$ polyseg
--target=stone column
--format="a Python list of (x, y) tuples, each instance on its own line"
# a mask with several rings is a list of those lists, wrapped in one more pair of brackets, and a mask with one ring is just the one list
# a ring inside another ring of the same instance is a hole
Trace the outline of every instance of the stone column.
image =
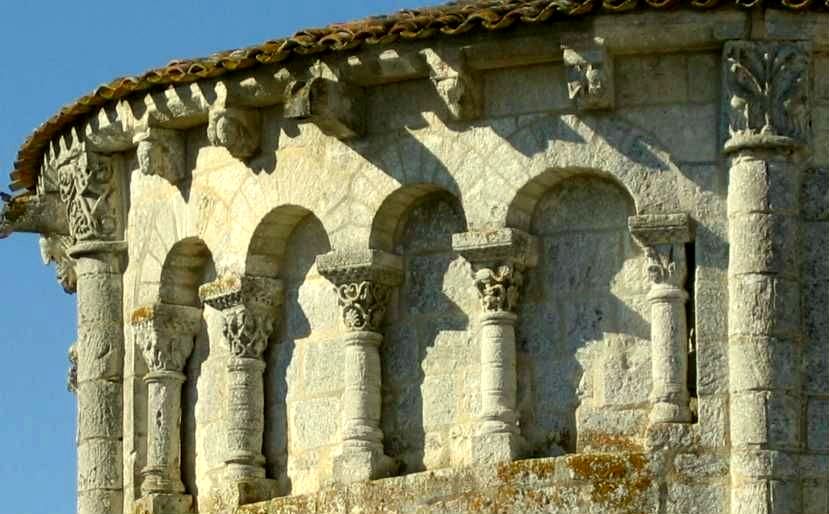
[(691, 241), (689, 222), (686, 214), (632, 216), (629, 220), (629, 227), (632, 235), (645, 249), (650, 290), (647, 297), (651, 307), (651, 351), (652, 379), (650, 423), (686, 423), (691, 421), (688, 387), (688, 332), (685, 305), (689, 297), (684, 287), (687, 274), (687, 267), (684, 243)]
[(75, 346), (78, 420), (77, 440), (78, 450), (78, 514), (117, 514), (123, 511), (123, 375), (124, 335), (122, 306), (123, 298), (122, 274), (125, 268), (127, 244), (123, 241), (125, 184), (119, 158), (87, 151), (80, 145), (68, 151), (66, 156), (50, 164), (56, 168), (60, 200), (64, 206), (69, 230), (69, 238), (61, 242), (67, 256), (75, 261), (75, 277), (77, 290), (78, 334)]
[(518, 458), (523, 450), (524, 442), (518, 427), (517, 402), (517, 369), (515, 339), (516, 312), (525, 269), (534, 265), (537, 259), (536, 240), (529, 235), (514, 229), (463, 233), (453, 235), (453, 248), (472, 264), (474, 273), (474, 284), (480, 298), (482, 310), (478, 322), (481, 372), (480, 377), (481, 404), (478, 428), (472, 442), (472, 458), (475, 463), (509, 462)]
[(801, 497), (797, 473), (797, 454), (802, 450), (801, 359), (801, 319), (799, 269), (799, 187), (801, 174), (808, 157), (810, 130), (810, 49), (804, 44), (789, 42), (736, 42), (726, 43), (723, 56), (724, 112), (728, 118), (729, 136), (723, 148), (729, 160), (728, 220), (729, 224), (729, 363), (732, 514), (780, 514), (801, 512)]
[(131, 319), (137, 344), (149, 370), (144, 379), (148, 386), (147, 464), (143, 471), (142, 496), (138, 503), (148, 514), (172, 514), (188, 512), (192, 504), (192, 497), (186, 494), (181, 478), (181, 409), (182, 385), (186, 380), (184, 366), (194, 347), (194, 339), (202, 325), (202, 309), (193, 307), (160, 303), (133, 311)]
[(121, 512), (123, 507), (123, 457), (122, 442), (124, 330), (122, 308), (122, 276), (126, 244), (117, 242), (111, 243), (77, 243), (70, 251), (76, 261), (77, 283), (78, 337), (74, 350), (77, 368), (75, 373), (78, 417), (77, 441), (78, 451), (78, 514), (109, 514)]
[(263, 374), (266, 368), (264, 353), (267, 349), (283, 294), (281, 280), (263, 277), (239, 276), (228, 276), (202, 287), (199, 293), (206, 304), (220, 311), (223, 316), (223, 338), (228, 351), (227, 376), (226, 473), (227, 486), (223, 492), (225, 505), (239, 506), (269, 499), (276, 495), (276, 481), (266, 479), (265, 458), (262, 453), (265, 421), (264, 413), (265, 401)]
[(342, 440), (340, 452), (334, 459), (334, 479), (342, 484), (385, 477), (394, 472), (393, 461), (384, 454), (382, 432), (380, 428), (381, 406), (381, 366), (379, 348), (383, 340), (382, 327), (391, 291), (402, 282), (402, 260), (398, 256), (374, 250), (350, 252), (333, 252), (317, 258), (319, 272), (334, 284), (338, 299), (345, 333), (343, 337), (343, 365), (345, 382), (342, 400)]

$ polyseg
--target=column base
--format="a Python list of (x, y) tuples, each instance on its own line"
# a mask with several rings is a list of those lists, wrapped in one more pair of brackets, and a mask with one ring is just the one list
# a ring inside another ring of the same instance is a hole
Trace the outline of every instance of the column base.
[(651, 424), (664, 423), (689, 423), (692, 418), (690, 408), (686, 401), (684, 405), (679, 405), (671, 403), (661, 402), (655, 403), (652, 407), (649, 416), (649, 421)]
[(279, 496), (279, 489), (277, 480), (262, 478), (245, 478), (240, 480), (229, 481), (221, 486), (219, 493), (222, 498), (222, 505), (227, 508), (231, 508), (269, 500)]
[(336, 483), (347, 484), (383, 478), (390, 476), (396, 471), (397, 465), (394, 460), (377, 450), (363, 449), (349, 449), (334, 457), (333, 468), (333, 478)]
[(523, 438), (516, 433), (504, 432), (495, 433), (479, 434), (472, 437), (472, 462), (476, 464), (493, 464), (509, 462), (519, 459), (522, 455), (525, 446)]
[(193, 502), (192, 496), (180, 494), (150, 494), (141, 498), (135, 503), (134, 514), (185, 514), (190, 513)]

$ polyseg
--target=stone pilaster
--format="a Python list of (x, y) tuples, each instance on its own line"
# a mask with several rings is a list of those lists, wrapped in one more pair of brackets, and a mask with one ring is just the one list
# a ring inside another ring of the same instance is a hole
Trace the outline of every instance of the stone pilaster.
[(131, 317), (136, 343), (148, 368), (144, 379), (148, 386), (147, 464), (143, 471), (142, 498), (139, 502), (151, 514), (173, 514), (186, 511), (192, 503), (192, 498), (186, 494), (181, 478), (181, 396), (182, 385), (186, 380), (184, 366), (193, 349), (195, 337), (201, 326), (202, 312), (200, 308), (159, 303), (154, 305), (137, 309)]
[(319, 272), (334, 284), (339, 303), (341, 319), (345, 330), (343, 360), (345, 387), (342, 400), (342, 440), (340, 452), (334, 459), (334, 479), (340, 484), (386, 477), (394, 471), (393, 461), (383, 452), (383, 434), (380, 428), (381, 404), (381, 366), (379, 350), (383, 339), (382, 328), (391, 290), (402, 282), (402, 260), (398, 256), (374, 250), (351, 252), (333, 252), (317, 258)]
[(274, 329), (278, 308), (282, 301), (282, 285), (280, 280), (263, 277), (240, 276), (227, 276), (200, 288), (200, 294), (204, 302), (223, 313), (223, 337), (228, 350), (227, 409), (226, 454), (225, 458), (227, 486), (221, 493), (226, 506), (238, 506), (268, 499), (276, 494), (276, 481), (266, 479), (265, 458), (262, 453), (264, 428), (264, 387), (263, 374), (267, 366), (263, 357)]
[(808, 155), (810, 127), (809, 87), (810, 49), (804, 44), (789, 42), (738, 42), (726, 43), (723, 56), (724, 112), (728, 118), (729, 137), (723, 148), (729, 159), (728, 219), (729, 223), (729, 358), (732, 514), (778, 514), (800, 512), (802, 500), (796, 474), (797, 453), (802, 449), (802, 408), (799, 364), (801, 357), (801, 320), (798, 241), (799, 191), (800, 177)]
[(472, 441), (472, 458), (475, 463), (509, 462), (519, 457), (523, 449), (523, 441), (518, 426), (517, 403), (517, 369), (515, 335), (516, 313), (526, 268), (535, 265), (537, 257), (536, 241), (533, 237), (514, 229), (495, 230), (454, 234), (452, 247), (472, 264), (474, 272), (474, 284), (481, 302), (479, 325), (481, 410), (477, 432)]
[(632, 236), (644, 247), (647, 259), (646, 271), (651, 286), (647, 297), (651, 307), (651, 353), (652, 379), (650, 423), (686, 423), (691, 421), (687, 380), (688, 374), (688, 332), (685, 305), (689, 297), (684, 287), (687, 274), (687, 265), (684, 245), (692, 239), (687, 215), (683, 214), (634, 216), (628, 219)]
[(124, 326), (122, 309), (123, 295), (123, 275), (127, 245), (122, 240), (123, 228), (122, 187), (117, 158), (80, 150), (58, 163), (59, 196), (65, 208), (69, 237), (61, 242), (67, 257), (74, 261), (78, 315), (78, 335), (75, 343), (78, 422), (77, 438), (78, 452), (78, 514), (110, 514), (123, 512), (123, 450), (122, 446)]

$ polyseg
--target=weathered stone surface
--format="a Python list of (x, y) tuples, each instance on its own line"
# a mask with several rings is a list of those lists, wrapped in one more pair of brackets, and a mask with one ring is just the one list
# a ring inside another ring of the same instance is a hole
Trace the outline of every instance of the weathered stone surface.
[[(88, 122), (57, 135), (43, 158), (41, 178), (30, 195), (4, 200), (0, 230), (41, 232), (43, 261), (56, 264), (60, 284), (78, 295), (78, 332), (72, 355), (79, 411), (79, 514), (188, 511), (229, 514), (244, 503), (243, 513), (639, 513), (824, 514), (827, 509), (829, 399), (829, 84), (825, 13), (798, 16), (757, 6), (754, 11), (727, 9), (587, 15), (582, 19), (437, 39), (374, 40), (372, 22), (361, 35), (367, 43), (351, 49), (334, 36), (324, 40), (337, 50), (268, 64), (245, 60), (243, 70), (147, 91), (90, 113)], [(177, 337), (150, 321), (160, 301), (199, 320)], [(135, 326), (125, 326), (124, 314), (137, 313)]]

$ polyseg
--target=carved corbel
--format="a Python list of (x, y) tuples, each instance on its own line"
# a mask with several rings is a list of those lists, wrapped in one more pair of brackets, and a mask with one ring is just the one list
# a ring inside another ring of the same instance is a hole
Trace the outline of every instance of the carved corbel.
[(57, 235), (46, 235), (40, 237), (40, 244), (41, 256), (44, 264), (54, 263), (56, 267), (56, 277), (66, 293), (72, 294), (76, 292), (77, 286), (76, 261), (68, 255), (69, 249), (72, 245), (72, 241), (69, 236)]
[(477, 74), (473, 72), (467, 64), (463, 54), (459, 52), (445, 53), (439, 53), (432, 49), (426, 49), (421, 52), (429, 69), (429, 74), (439, 96), (443, 100), (453, 119), (457, 121), (477, 119), (482, 114), (483, 98), (482, 83)]
[(155, 127), (148, 127), (136, 135), (133, 140), (137, 145), (137, 158), (141, 172), (145, 175), (158, 175), (174, 185), (186, 180), (186, 144), (183, 136), (180, 131)]
[(13, 197), (0, 193), (0, 239), (10, 236), (13, 232), (49, 234), (68, 234), (69, 230), (66, 211), (62, 204), (58, 194), (45, 193), (27, 194)]
[(321, 76), (315, 76), (307, 80), (293, 82), (286, 88), (284, 113), (286, 118), (315, 123), (324, 134), (341, 139), (349, 139), (361, 136), (365, 131), (365, 102), (362, 88)]
[(261, 113), (255, 109), (232, 107), (219, 104), (210, 108), (207, 133), (211, 145), (225, 147), (232, 156), (241, 160), (245, 160), (251, 157), (258, 151), (261, 141)]
[(810, 49), (807, 43), (771, 43), (735, 41), (725, 45), (723, 79), (728, 104), (724, 110), (727, 116), (729, 138), (725, 145), (725, 151), (732, 151), (748, 146), (754, 147), (759, 146), (776, 147), (808, 144), (810, 135), (810, 107), (809, 102), (810, 72)]
[(612, 56), (608, 54), (603, 38), (594, 37), (588, 38), (576, 36), (565, 39), (561, 46), (567, 75), (567, 82), (569, 98), (575, 101), (579, 109), (583, 110), (606, 109), (614, 109), (614, 72)]

